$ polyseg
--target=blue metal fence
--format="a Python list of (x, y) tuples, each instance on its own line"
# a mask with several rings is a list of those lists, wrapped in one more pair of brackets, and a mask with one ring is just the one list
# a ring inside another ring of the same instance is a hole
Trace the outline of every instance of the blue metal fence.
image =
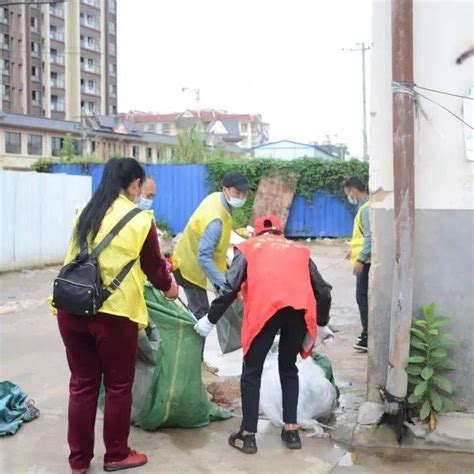
[[(181, 232), (192, 214), (202, 200), (210, 191), (205, 165), (196, 164), (192, 165), (151, 165), (145, 165), (146, 172), (155, 180), (157, 187), (157, 197), (154, 201), (153, 208), (156, 218), (166, 220), (174, 234)], [(289, 237), (344, 237), (350, 235), (352, 231), (353, 216), (346, 206), (341, 200), (323, 192), (316, 192), (311, 202), (300, 196), (295, 196), (290, 212), (285, 232)], [(62, 173), (76, 175), (90, 175), (92, 179), (92, 192), (96, 190), (102, 176), (104, 165), (89, 165), (87, 169), (80, 165), (56, 165), (52, 168), (54, 173)]]

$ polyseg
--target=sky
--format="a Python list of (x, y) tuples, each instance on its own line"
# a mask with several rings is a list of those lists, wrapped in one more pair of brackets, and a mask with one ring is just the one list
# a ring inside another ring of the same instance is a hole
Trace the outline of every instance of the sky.
[[(371, 0), (118, 0), (118, 106), (120, 111), (138, 110), (162, 113), (177, 112), (196, 107), (195, 96), (192, 92), (182, 92), (183, 87), (200, 88), (200, 108), (222, 109), (232, 113), (259, 113), (270, 126), (270, 140), (323, 141), (328, 134), (332, 141), (347, 143), (352, 155), (362, 156), (362, 61), (360, 52), (345, 52), (342, 48), (355, 48), (357, 43), (371, 42)], [(370, 98), (370, 51), (367, 55), (367, 93)]]

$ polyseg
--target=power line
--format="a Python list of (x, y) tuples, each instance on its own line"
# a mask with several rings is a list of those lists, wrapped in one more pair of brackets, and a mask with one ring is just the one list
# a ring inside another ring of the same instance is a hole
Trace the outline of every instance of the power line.
[(474, 127), (465, 121), (455, 113), (446, 107), (432, 99), (431, 99), (420, 93), (415, 91), (415, 94), (436, 105), (437, 105), (446, 111), (454, 117), (472, 130), (474, 130)]
[(412, 84), (412, 87), (415, 88), (424, 90), (444, 95), (456, 97), (464, 99), (474, 100), (474, 97), (470, 97), (463, 95), (452, 93), (450, 92), (433, 89), (417, 85), (418, 84)]

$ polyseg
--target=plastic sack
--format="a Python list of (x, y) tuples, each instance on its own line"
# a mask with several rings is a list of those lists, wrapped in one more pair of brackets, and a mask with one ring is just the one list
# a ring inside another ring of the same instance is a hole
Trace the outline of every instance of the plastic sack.
[(137, 412), (132, 422), (144, 429), (153, 431), (161, 427), (174, 428), (189, 428), (206, 426), (211, 421), (231, 418), (231, 414), (222, 410), (210, 403), (202, 381), (201, 366), (201, 361), (204, 339), (193, 330), (195, 322), (185, 310), (174, 302), (166, 300), (161, 292), (146, 284), (145, 289), (145, 295), (149, 316), (157, 328), (161, 340), (156, 350), (153, 350), (153, 358), (155, 365), (151, 379), (139, 382), (149, 384), (144, 397), (143, 406), (139, 410), (138, 399), (134, 407)]
[[(329, 417), (337, 405), (337, 396), (335, 387), (326, 377), (324, 371), (311, 357), (297, 362), (299, 373), (299, 395), (297, 413), (297, 421), (301, 428), (309, 430), (320, 430), (315, 434), (323, 434), (316, 420)], [(277, 355), (270, 354), (266, 359), (270, 359), (266, 365), (263, 372), (260, 395), (260, 408), (272, 423), (279, 427), (283, 426), (282, 412), (282, 393), (278, 368)]]
[(243, 316), (243, 301), (239, 298), (233, 302), (233, 303), (226, 311), (217, 323), (216, 327), (219, 344), (223, 354), (226, 354), (232, 352), (241, 348), (241, 331)]

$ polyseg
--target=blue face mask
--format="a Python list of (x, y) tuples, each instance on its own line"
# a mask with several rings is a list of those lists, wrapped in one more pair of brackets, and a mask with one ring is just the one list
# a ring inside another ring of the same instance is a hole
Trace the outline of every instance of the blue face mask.
[(138, 207), (143, 210), (150, 210), (152, 206), (153, 202), (154, 201), (150, 199), (146, 199), (142, 197), (141, 197), (137, 204)]
[(348, 196), (348, 200), (351, 205), (358, 205), (358, 201), (354, 198), (352, 196)]

